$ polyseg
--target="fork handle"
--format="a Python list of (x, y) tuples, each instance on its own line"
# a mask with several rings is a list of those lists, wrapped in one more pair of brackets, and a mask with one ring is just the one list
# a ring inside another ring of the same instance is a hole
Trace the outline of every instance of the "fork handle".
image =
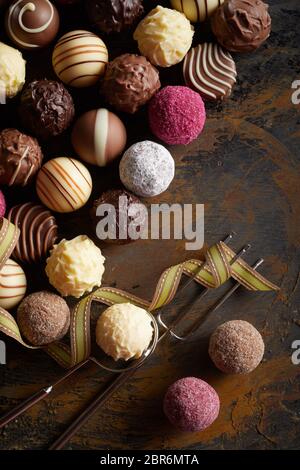
[(0, 429), (15, 419), (47, 396), (51, 391), (53, 387), (49, 387), (40, 390), (29, 397), (23, 401), (21, 403), (5, 414), (0, 418)]
[(117, 390), (137, 371), (138, 367), (125, 372), (119, 374), (110, 384), (105, 390), (100, 392), (90, 404), (69, 426), (64, 432), (49, 448), (49, 450), (61, 450), (70, 440), (74, 435), (97, 411), (113, 394)]

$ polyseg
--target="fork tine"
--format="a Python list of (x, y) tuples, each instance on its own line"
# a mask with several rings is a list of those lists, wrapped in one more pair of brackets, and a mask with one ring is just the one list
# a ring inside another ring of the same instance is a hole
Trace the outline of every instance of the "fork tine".
[[(187, 309), (177, 316), (177, 317), (169, 326), (163, 321), (161, 317), (160, 311), (156, 317), (158, 322), (166, 331), (160, 336), (159, 341), (161, 341), (164, 336), (168, 333), (172, 336), (179, 340), (184, 340), (180, 336), (176, 335), (172, 329), (177, 326), (180, 321), (189, 313), (189, 310)], [(252, 248), (250, 244), (246, 244), (232, 259), (229, 264), (232, 265), (241, 257), (248, 251)], [(207, 288), (197, 297), (197, 303), (204, 298), (211, 289)], [(191, 279), (193, 281), (197, 274)], [(179, 292), (182, 292), (183, 288), (182, 290)], [(203, 265), (201, 268), (202, 269)]]
[[(216, 311), (228, 300), (241, 285), (239, 282), (236, 282), (233, 287), (229, 290), (227, 292), (215, 305), (208, 309), (205, 313), (204, 318), (202, 317), (199, 319), (189, 328), (184, 336), (180, 336), (176, 335), (176, 339), (183, 341), (187, 340), (188, 338), (194, 334), (197, 330), (204, 322), (207, 316)], [(256, 270), (264, 261), (265, 260), (261, 258), (251, 267)]]

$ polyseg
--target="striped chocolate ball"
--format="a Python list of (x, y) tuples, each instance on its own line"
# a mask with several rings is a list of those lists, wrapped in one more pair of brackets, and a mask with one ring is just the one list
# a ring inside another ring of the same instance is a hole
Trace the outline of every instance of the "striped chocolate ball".
[(20, 236), (12, 255), (17, 261), (28, 263), (35, 263), (46, 257), (49, 251), (53, 246), (57, 238), (57, 226), (56, 219), (49, 210), (41, 205), (36, 205), (32, 203), (25, 203), (13, 207), (8, 214), (8, 219), (16, 226), (20, 229)]
[(52, 59), (53, 66), (56, 74), (65, 84), (78, 88), (91, 86), (96, 84), (105, 71), (108, 60), (108, 52), (105, 44), (99, 37), (89, 31), (81, 30), (76, 30), (66, 34), (59, 40), (54, 49)]
[(16, 262), (11, 259), (8, 259), (3, 267), (0, 272), (0, 307), (8, 310), (14, 308), (23, 298), (26, 292), (27, 284), (26, 278), (25, 274), (23, 270)]
[(64, 213), (72, 212), (84, 206), (89, 199), (92, 189), (92, 181), (90, 173), (82, 163), (75, 159), (64, 157), (60, 157), (48, 161), (41, 169), (38, 174), (36, 185), (37, 193), (42, 203), (50, 209), (57, 212)]
[(108, 164), (122, 153), (126, 145), (127, 135), (125, 127), (121, 120), (113, 113), (103, 108), (90, 111), (81, 116), (75, 124), (72, 134), (72, 143), (74, 148), (77, 153), (85, 162), (102, 167)]
[(171, 4), (173, 8), (185, 14), (186, 17), (192, 22), (202, 22), (207, 20), (215, 11), (218, 7), (224, 3), (224, 0), (171, 0)]

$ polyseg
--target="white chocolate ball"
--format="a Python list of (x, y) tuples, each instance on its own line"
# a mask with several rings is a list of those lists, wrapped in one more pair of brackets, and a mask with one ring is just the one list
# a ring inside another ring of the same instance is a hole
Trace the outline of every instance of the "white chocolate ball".
[(116, 361), (120, 359), (127, 360), (134, 358), (137, 359), (141, 357), (143, 353), (148, 347), (151, 341), (153, 334), (153, 328), (151, 318), (145, 310), (130, 303), (123, 303), (121, 304), (116, 304), (106, 309), (97, 321), (96, 332), (96, 341), (99, 347), (108, 355), (112, 357)]
[(26, 277), (24, 272), (20, 265), (11, 259), (8, 259), (3, 267), (0, 272), (0, 307), (8, 310), (16, 307), (23, 298), (26, 292), (27, 284)]

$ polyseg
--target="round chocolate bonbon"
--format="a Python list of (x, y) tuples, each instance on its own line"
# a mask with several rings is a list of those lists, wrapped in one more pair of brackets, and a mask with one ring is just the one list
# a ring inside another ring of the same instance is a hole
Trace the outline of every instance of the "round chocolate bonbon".
[(75, 30), (64, 35), (57, 43), (53, 51), (52, 60), (54, 70), (59, 79), (67, 85), (80, 88), (95, 85), (105, 71), (108, 60), (108, 52), (105, 44), (98, 36), (88, 31), (82, 30)]
[(59, 16), (56, 7), (48, 0), (17, 0), (11, 4), (6, 15), (5, 24), (7, 33), (12, 41), (20, 48), (31, 50), (35, 50), (47, 46), (55, 37), (59, 28)]
[(77, 153), (85, 162), (103, 167), (107, 165), (122, 153), (125, 147), (127, 138), (126, 128), (118, 116), (104, 108), (90, 111), (82, 115), (76, 122), (72, 132), (72, 143), (74, 148)]
[(136, 23), (142, 15), (144, 11), (142, 0), (87, 0), (86, 5), (87, 14), (93, 26), (96, 26), (100, 31), (105, 33), (120, 32), (128, 29)]
[(20, 265), (11, 259), (8, 259), (3, 267), (0, 272), (0, 307), (4, 308), (9, 310), (15, 307), (23, 298), (26, 292), (27, 284), (26, 277), (24, 272)]
[(32, 203), (25, 203), (13, 207), (9, 212), (8, 219), (16, 226), (20, 229), (20, 236), (12, 255), (18, 262), (34, 263), (38, 262), (46, 256), (56, 241), (57, 237), (57, 224), (55, 218), (48, 209), (40, 205), (36, 205)]

